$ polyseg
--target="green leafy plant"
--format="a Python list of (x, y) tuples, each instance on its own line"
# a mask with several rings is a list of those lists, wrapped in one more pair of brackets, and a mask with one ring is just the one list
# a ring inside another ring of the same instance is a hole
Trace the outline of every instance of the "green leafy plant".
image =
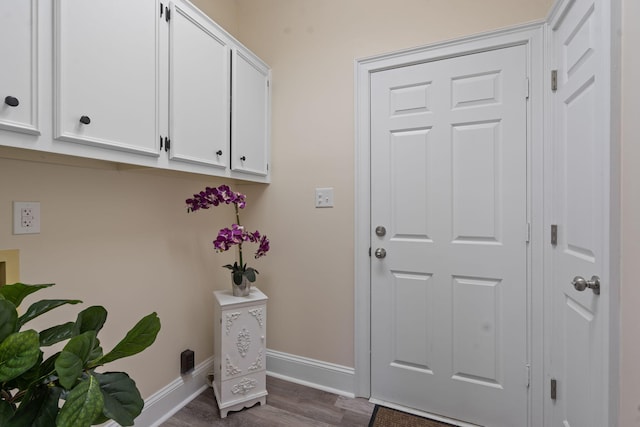
[[(31, 304), (23, 314), (19, 316), (17, 308), (27, 296), (53, 284), (30, 285), (17, 283), (0, 287), (0, 427), (77, 427), (101, 424), (111, 419), (123, 426), (134, 426), (134, 419), (141, 413), (144, 403), (134, 381), (124, 372), (96, 372), (104, 364), (142, 352), (154, 342), (160, 329), (160, 322), (156, 313), (151, 313), (140, 320), (110, 352), (104, 354), (97, 336), (107, 319), (107, 310), (101, 306), (91, 306), (79, 313), (75, 321), (51, 327), (39, 332), (32, 329), (22, 330), (26, 323), (43, 314), (64, 305), (82, 303), (78, 300), (41, 300)], [(66, 341), (63, 349), (44, 359), (44, 353), (41, 348)]]

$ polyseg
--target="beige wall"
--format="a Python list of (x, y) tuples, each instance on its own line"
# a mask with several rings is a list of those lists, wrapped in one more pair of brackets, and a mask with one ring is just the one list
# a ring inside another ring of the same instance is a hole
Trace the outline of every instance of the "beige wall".
[[(143, 394), (147, 396), (162, 388), (179, 376), (179, 353), (188, 347), (195, 351), (197, 364), (212, 355), (212, 290), (226, 288), (229, 279), (219, 267), (229, 258), (214, 253), (210, 244), (215, 227), (221, 226), (232, 217), (221, 211), (219, 217), (209, 212), (187, 214), (184, 199), (212, 182), (186, 176), (168, 176), (104, 169), (55, 165), (0, 158), (0, 249), (15, 248), (20, 249), (21, 281), (28, 283), (56, 283), (55, 287), (28, 298), (27, 303), (43, 298), (76, 298), (84, 301), (83, 305), (60, 308), (33, 323), (37, 329), (75, 319), (77, 311), (92, 305), (104, 305), (109, 312), (109, 318), (100, 336), (104, 349), (109, 350), (143, 315), (157, 311), (163, 326), (156, 343), (144, 353), (106, 367), (126, 370), (137, 381)], [(11, 231), (12, 201), (40, 201), (42, 218), (40, 234), (14, 236)]]
[(640, 255), (640, 173), (638, 168), (640, 164), (640, 84), (637, 79), (640, 74), (640, 54), (638, 50), (640, 43), (640, 3), (636, 0), (623, 0), (622, 65), (622, 231), (621, 338), (621, 378), (620, 427), (640, 426), (640, 339), (640, 312), (638, 308), (640, 301), (640, 286), (638, 286), (638, 262)]
[[(552, 0), (436, 0), (348, 0), (238, 0), (238, 38), (273, 67), (273, 127), (272, 136), (273, 182), (265, 191), (248, 191), (257, 200), (258, 208), (251, 211), (260, 227), (273, 235), (273, 251), (264, 270), (264, 290), (271, 298), (269, 308), (269, 347), (276, 350), (352, 367), (354, 358), (354, 59), (372, 55), (412, 47), (544, 18)], [(336, 206), (332, 209), (314, 209), (314, 187), (334, 187)]]

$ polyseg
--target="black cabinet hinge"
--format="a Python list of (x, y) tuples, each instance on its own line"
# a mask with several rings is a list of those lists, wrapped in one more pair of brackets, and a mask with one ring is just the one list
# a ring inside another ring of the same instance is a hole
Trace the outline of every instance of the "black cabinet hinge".
[(556, 400), (557, 398), (557, 380), (555, 379), (551, 379), (550, 384), (550, 397), (552, 400)]
[(167, 137), (164, 138), (165, 151), (168, 152), (170, 150), (171, 146), (171, 142), (169, 138)]
[(164, 10), (164, 6), (163, 3), (160, 3), (160, 18), (162, 18)]
[(165, 9), (165, 18), (166, 22), (169, 22), (171, 18), (171, 11), (168, 6)]
[(160, 136), (160, 151), (164, 150), (163, 149), (163, 138), (164, 137)]

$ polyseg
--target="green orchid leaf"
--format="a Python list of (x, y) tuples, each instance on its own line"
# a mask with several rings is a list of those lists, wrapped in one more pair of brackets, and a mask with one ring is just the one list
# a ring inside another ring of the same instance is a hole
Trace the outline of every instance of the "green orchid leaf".
[(101, 330), (107, 318), (107, 310), (101, 306), (91, 306), (80, 312), (75, 323), (76, 327), (74, 334), (78, 335), (91, 330), (97, 333)]
[(17, 322), (18, 316), (17, 312), (16, 307), (13, 303), (7, 300), (0, 300), (0, 343), (8, 336), (16, 331)]
[(7, 425), (7, 427), (49, 427), (55, 425), (55, 421), (58, 413), (58, 404), (62, 391), (59, 387), (47, 387), (43, 386), (38, 388), (35, 393), (31, 395), (20, 404), (14, 416)]
[(44, 330), (40, 332), (40, 344), (43, 348), (71, 338), (74, 336), (74, 332), (75, 322), (67, 322), (67, 323), (60, 325), (55, 326)]
[(243, 273), (240, 271), (234, 271), (233, 274), (233, 282), (237, 285), (241, 285), (243, 278)]
[(34, 329), (21, 332), (17, 332), (10, 335), (0, 344), (0, 384), (13, 379), (26, 372), (37, 363), (40, 353), (38, 333)]
[(95, 331), (88, 331), (69, 340), (55, 362), (55, 367), (59, 377), (60, 384), (66, 389), (71, 389), (81, 375), (94, 347), (96, 335)]
[(153, 312), (140, 320), (113, 349), (112, 351), (106, 354), (103, 358), (98, 361), (99, 364), (105, 364), (121, 358), (131, 356), (142, 351), (151, 345), (155, 340), (160, 329), (160, 322), (157, 313)]
[(256, 274), (257, 272), (252, 268), (248, 268), (245, 273), (245, 275), (250, 282), (254, 282), (256, 279)]
[(63, 406), (60, 410), (55, 424), (59, 427), (89, 427), (96, 418), (102, 413), (104, 404), (102, 394), (98, 380), (94, 377), (90, 375), (88, 378), (81, 381), (70, 391)]
[(137, 388), (135, 383), (126, 373), (120, 372), (109, 372), (102, 374), (95, 374), (100, 384), (104, 402), (103, 414), (112, 419), (122, 426), (130, 426), (134, 425), (134, 419), (141, 413), (144, 406), (144, 402)]
[(17, 307), (20, 305), (25, 297), (39, 290), (49, 287), (53, 286), (55, 284), (48, 284), (28, 285), (21, 283), (16, 283), (12, 284), (8, 284), (0, 287), (0, 296), (7, 300), (11, 302)]
[(51, 310), (63, 305), (68, 304), (77, 304), (83, 302), (79, 300), (42, 300), (35, 303), (30, 306), (25, 314), (19, 317), (18, 322), (18, 330), (26, 323), (31, 320)]

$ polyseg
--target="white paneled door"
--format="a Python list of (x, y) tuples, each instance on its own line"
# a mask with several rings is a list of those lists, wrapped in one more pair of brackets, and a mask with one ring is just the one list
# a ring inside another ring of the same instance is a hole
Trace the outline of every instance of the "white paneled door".
[(372, 73), (371, 82), (371, 282), (371, 397), (377, 400), (483, 426), (526, 426), (528, 401), (527, 262), (527, 95), (526, 46), (515, 46)]
[[(552, 315), (548, 330), (551, 340), (551, 368), (548, 372), (548, 380), (555, 382), (554, 392), (545, 399), (552, 415), (552, 426), (575, 427), (600, 427), (608, 425), (608, 321), (609, 289), (607, 256), (609, 193), (609, 111), (607, 70), (609, 63), (607, 0), (576, 0), (565, 3), (557, 12), (550, 26), (553, 66), (557, 72), (557, 86), (551, 96), (553, 133), (552, 166), (552, 224), (557, 226), (557, 243), (551, 247), (551, 295)], [(593, 289), (597, 277), (601, 289)]]

